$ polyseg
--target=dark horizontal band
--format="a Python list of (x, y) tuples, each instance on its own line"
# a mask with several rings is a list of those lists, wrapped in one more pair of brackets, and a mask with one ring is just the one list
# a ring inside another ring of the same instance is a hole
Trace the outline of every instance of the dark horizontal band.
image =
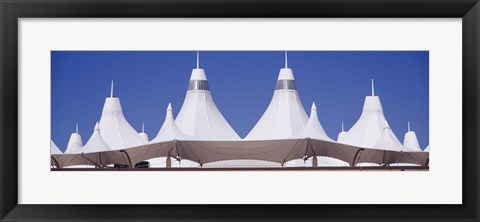
[(206, 80), (190, 80), (188, 88), (188, 90), (210, 90), (209, 88), (208, 81)]
[(294, 80), (278, 80), (277, 83), (275, 90), (297, 90)]

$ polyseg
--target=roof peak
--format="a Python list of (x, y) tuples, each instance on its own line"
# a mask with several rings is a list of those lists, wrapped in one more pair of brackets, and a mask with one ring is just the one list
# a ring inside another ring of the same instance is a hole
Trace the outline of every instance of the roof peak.
[(190, 80), (207, 80), (204, 69), (198, 68), (194, 69), (192, 71)]
[(294, 80), (294, 78), (293, 71), (289, 68), (282, 68), (279, 73), (278, 80)]
[(200, 62), (199, 57), (199, 51), (197, 51), (196, 62), (196, 69), (199, 69), (199, 60)]
[(312, 102), (312, 105), (311, 110), (317, 110), (315, 103), (316, 102)]
[(113, 94), (114, 90), (113, 92), (114, 88), (114, 82), (112, 79), (111, 83), (110, 98), (113, 98)]
[(371, 88), (372, 96), (375, 96), (374, 87), (374, 80), (372, 77), (371, 82)]
[(170, 101), (167, 107), (167, 111), (172, 112), (172, 107)]

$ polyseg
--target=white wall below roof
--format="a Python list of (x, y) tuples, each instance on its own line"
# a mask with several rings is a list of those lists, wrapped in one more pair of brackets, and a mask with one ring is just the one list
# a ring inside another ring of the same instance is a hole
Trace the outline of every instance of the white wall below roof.
[(238, 159), (240, 160), (229, 160), (213, 162), (204, 164), (202, 168), (229, 168), (242, 167), (246, 168), (253, 167), (280, 167), (282, 166), (278, 163), (268, 161), (258, 160), (250, 160), (244, 159), (246, 160), (242, 160)]
[[(184, 160), (178, 161), (172, 158), (171, 164), (172, 162), (172, 168), (197, 168), (201, 166), (197, 163), (189, 160)], [(147, 161), (150, 163), (150, 168), (165, 168), (166, 166), (166, 157), (156, 157), (158, 158), (154, 158), (146, 160)]]
[[(19, 158), (18, 195), (19, 204), (89, 204), (127, 203), (133, 204), (210, 203), (249, 203), (386, 204), (460, 204), (462, 200), (462, 103), (462, 27), (461, 18), (435, 19), (313, 19), (103, 19), (42, 19), (20, 18), (19, 23), (19, 141), (18, 154)], [(146, 173), (130, 172), (51, 172), (48, 145), (50, 134), (50, 50), (193, 50), (409, 50), (430, 50), (430, 145), (436, 146), (431, 154), (430, 171), (416, 172), (289, 172), (150, 172)], [(298, 183), (307, 177), (318, 188), (311, 198), (306, 198), (295, 191), (305, 183)], [(132, 194), (118, 195), (124, 187), (98, 186), (98, 184), (122, 184), (126, 186), (136, 186), (139, 181), (143, 181), (142, 188)], [(182, 192), (158, 192), (159, 180), (176, 182), (161, 184), (163, 190), (182, 190)], [(71, 192), (71, 190), (95, 191), (98, 198), (93, 199), (81, 192)], [(355, 189), (351, 189), (351, 181), (362, 180)], [(240, 188), (249, 192), (231, 192), (231, 188)], [(203, 34), (191, 39), (191, 32), (200, 32)], [(191, 181), (200, 181), (195, 188), (191, 190)], [(383, 181), (390, 181), (389, 186), (377, 186)], [(409, 192), (389, 192), (400, 188)], [(445, 98), (450, 98), (449, 106), (445, 106)], [(277, 30), (290, 30), (279, 35)], [(141, 36), (143, 41), (130, 41)], [(418, 189), (418, 184), (422, 184), (426, 189)], [(449, 131), (443, 130), (445, 125), (449, 126)], [(218, 41), (229, 38), (233, 41)], [(389, 199), (381, 194), (388, 193)], [(253, 31), (256, 35), (247, 35)]]

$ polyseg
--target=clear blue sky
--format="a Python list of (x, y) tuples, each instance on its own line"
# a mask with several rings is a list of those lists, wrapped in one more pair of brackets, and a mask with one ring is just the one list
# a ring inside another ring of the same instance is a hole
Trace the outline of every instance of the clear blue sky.
[[(190, 51), (52, 51), (51, 56), (52, 80), (52, 114), (52, 138), (61, 150), (65, 150), (71, 133), (75, 131), (75, 123), (79, 122), (79, 131), (85, 144), (92, 133), (95, 123), (100, 117), (105, 97), (109, 96), (111, 79), (115, 81), (115, 95), (120, 98), (126, 118), (137, 131), (141, 131), (141, 124), (145, 122), (145, 130), (151, 139), (156, 136), (164, 120), (167, 104), (171, 101), (175, 117), (183, 102), (192, 68), (196, 67), (196, 52)], [(429, 143), (429, 86), (429, 51), (289, 51), (289, 66), (294, 73), (299, 94), (305, 109), (309, 115), (312, 101), (316, 103), (319, 118), (328, 135), (335, 140), (343, 122), (347, 130), (356, 122), (361, 113), (365, 96), (371, 94), (371, 78), (375, 79), (375, 94), (380, 96), (387, 120), (401, 142), (407, 129), (407, 121), (411, 121), (411, 127), (416, 133), (423, 150)], [(271, 99), (280, 68), (284, 67), (284, 51), (201, 51), (200, 56), (200, 66), (205, 69), (214, 101), (226, 119), (242, 138), (246, 136), (259, 119), (267, 107)]]

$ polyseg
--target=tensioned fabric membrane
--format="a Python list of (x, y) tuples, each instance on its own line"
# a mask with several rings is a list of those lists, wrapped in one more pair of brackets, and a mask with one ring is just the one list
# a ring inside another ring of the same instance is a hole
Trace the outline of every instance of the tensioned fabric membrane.
[(137, 163), (157, 158), (167, 158), (165, 165), (159, 167), (171, 167), (171, 159), (193, 161), (204, 167), (209, 165), (222, 166), (221, 162), (240, 160), (252, 166), (261, 161), (268, 161), (283, 166), (288, 166), (290, 161), (296, 162), (310, 158), (312, 167), (317, 167), (317, 157), (328, 157), (343, 161), (340, 165), (358, 166), (358, 163), (370, 163), (382, 165), (403, 164), (428, 165), (429, 152), (422, 152), (414, 133), (409, 126), (404, 145), (399, 141), (389, 126), (384, 114), (379, 95), (375, 96), (373, 79), (372, 83), (372, 96), (366, 96), (361, 116), (348, 132), (344, 132), (343, 125), (337, 141), (332, 140), (326, 133), (317, 115), (317, 108), (313, 102), (310, 117), (305, 112), (296, 87), (292, 69), (288, 68), (287, 55), (285, 52), (285, 68), (280, 69), (275, 90), (271, 102), (258, 122), (243, 141), (225, 119), (214, 103), (204, 70), (199, 67), (199, 58), (197, 53), (197, 67), (192, 71), (186, 97), (178, 115), (174, 120), (171, 104), (168, 105), (165, 120), (157, 135), (152, 141), (148, 141), (148, 136), (142, 131), (139, 135), (128, 122), (123, 114), (119, 98), (113, 96), (113, 80), (111, 86), (110, 97), (106, 98), (100, 120), (87, 144), (83, 146), (80, 135), (76, 132), (72, 136), (65, 155), (52, 148), (52, 166), (60, 168), (83, 165), (102, 167), (120, 164), (133, 168)]
[(364, 162), (389, 165), (395, 163), (408, 163), (424, 166), (428, 164), (429, 153), (423, 152), (402, 152), (364, 148), (352, 146), (335, 142), (307, 138), (305, 139), (269, 140), (253, 141), (184, 141), (174, 140), (165, 142), (153, 143), (126, 149), (101, 152), (76, 154), (52, 154), (52, 165), (60, 168), (78, 165), (94, 165), (98, 167), (114, 164), (125, 164), (132, 168), (137, 163), (149, 159), (159, 157), (171, 157), (179, 160), (186, 159), (202, 164), (219, 161), (244, 159), (261, 160), (269, 161), (283, 164), (288, 161), (296, 159), (302, 159), (314, 156), (323, 156), (335, 158), (347, 162), (352, 166)]

